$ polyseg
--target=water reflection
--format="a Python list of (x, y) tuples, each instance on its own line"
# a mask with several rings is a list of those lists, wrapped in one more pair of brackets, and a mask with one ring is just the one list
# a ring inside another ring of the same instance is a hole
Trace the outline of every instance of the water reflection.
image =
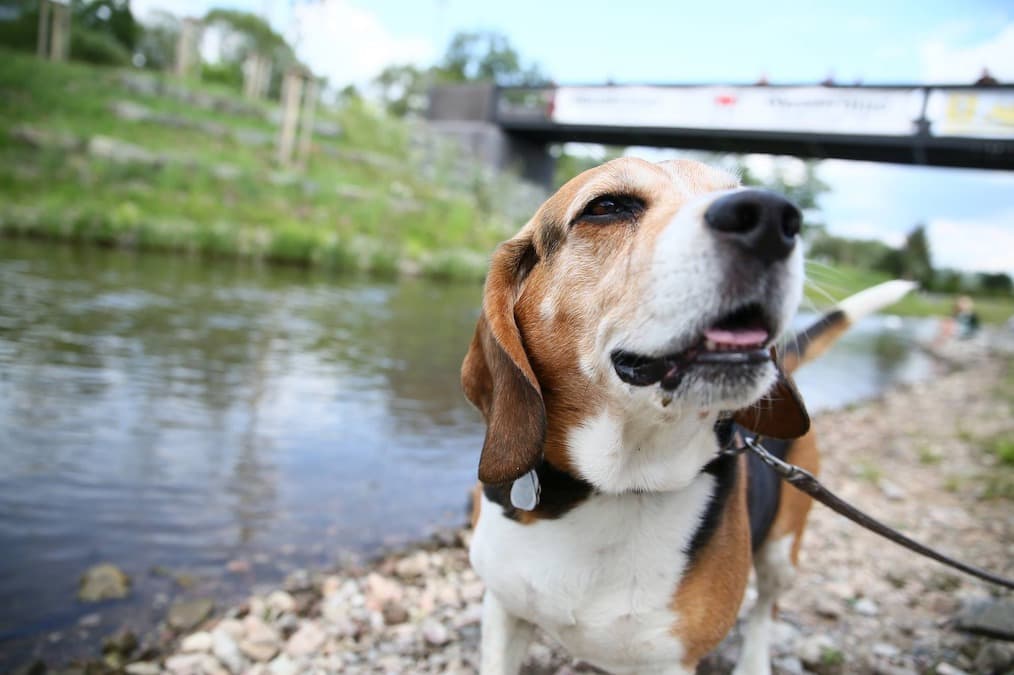
[(460, 394), (457, 372), (474, 323), (479, 288), (413, 284), (336, 283), (299, 270), (267, 269), (2, 241), (0, 269), (0, 549), (0, 655), (32, 649), (25, 634), (68, 629), (81, 614), (95, 609), (74, 604), (77, 577), (90, 563), (112, 559), (136, 579), (133, 600), (101, 609), (104, 615), (141, 610), (155, 590), (173, 590), (149, 574), (153, 565), (222, 578), (226, 561), (236, 557), (269, 561), (254, 570), (259, 579), (280, 575), (274, 561), (286, 557), (294, 564), (323, 564), (345, 550), (371, 551), (386, 541), (418, 537), (436, 524), (460, 522), (482, 428)]

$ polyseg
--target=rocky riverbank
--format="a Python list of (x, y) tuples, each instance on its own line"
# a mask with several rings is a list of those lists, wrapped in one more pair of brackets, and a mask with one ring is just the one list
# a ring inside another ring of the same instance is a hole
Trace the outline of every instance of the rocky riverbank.
[[(350, 673), (476, 673), (482, 584), (468, 566), (466, 548), (470, 533), (461, 529), (367, 565), (329, 573), (293, 573), (280, 588), (251, 596), (246, 602), (188, 628), (164, 628), (162, 647), (154, 649), (110, 642), (105, 657), (108, 665), (134, 675)], [(1014, 574), (1014, 518), (1010, 507), (1014, 492), (1014, 367), (1009, 359), (978, 353), (968, 367), (849, 409), (821, 415), (815, 421), (824, 451), (823, 477), (833, 490), (910, 535), (975, 564), (1009, 576)], [(815, 506), (803, 548), (801, 575), (782, 603), (774, 634), (777, 673), (1007, 673), (1014, 667), (1012, 643), (977, 636), (959, 629), (990, 624), (993, 632), (1014, 634), (1010, 595), (912, 554), (856, 527), (823, 507)], [(558, 674), (599, 671), (571, 660), (544, 636), (531, 649), (525, 673)], [(734, 633), (700, 670), (707, 673), (729, 672), (739, 649), (739, 636)]]

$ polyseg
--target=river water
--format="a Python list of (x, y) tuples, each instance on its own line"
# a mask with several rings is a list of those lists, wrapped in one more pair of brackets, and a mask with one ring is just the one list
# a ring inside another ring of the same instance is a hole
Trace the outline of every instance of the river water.
[[(64, 658), (95, 649), (97, 638), (127, 624), (142, 630), (159, 621), (171, 599), (211, 594), (227, 602), (258, 584), (274, 583), (292, 568), (322, 566), (422, 537), (433, 529), (462, 523), (484, 429), (460, 393), (457, 374), (476, 319), (480, 290), (476, 285), (444, 285), (416, 280), (383, 283), (336, 279), (308, 271), (18, 241), (0, 241), (0, 671), (33, 655)], [(929, 376), (932, 366), (910, 343), (932, 331), (931, 323), (875, 317), (858, 326), (826, 356), (800, 373), (799, 386), (813, 411), (873, 396), (890, 384)], [(80, 575), (90, 564), (111, 560), (133, 577), (132, 594), (127, 600), (85, 605), (74, 600)]]

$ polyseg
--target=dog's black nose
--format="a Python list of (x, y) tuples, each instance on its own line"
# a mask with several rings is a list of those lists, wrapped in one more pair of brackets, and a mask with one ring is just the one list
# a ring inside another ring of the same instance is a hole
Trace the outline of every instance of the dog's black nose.
[(773, 192), (754, 189), (746, 189), (721, 197), (709, 206), (704, 215), (706, 223), (721, 238), (729, 240), (765, 263), (771, 263), (785, 258), (793, 251), (801, 225), (801, 214), (798, 208), (787, 199)]

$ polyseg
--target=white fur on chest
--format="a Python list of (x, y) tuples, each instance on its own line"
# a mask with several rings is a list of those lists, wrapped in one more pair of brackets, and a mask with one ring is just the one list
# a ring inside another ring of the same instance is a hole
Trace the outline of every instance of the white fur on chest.
[(678, 618), (670, 605), (688, 561), (684, 551), (699, 524), (714, 488), (714, 478), (703, 473), (681, 492), (610, 495), (596, 494), (560, 518), (523, 525), (503, 517), (501, 508), (483, 497), (481, 514), (471, 546), (471, 563), (481, 578), (510, 613), (537, 625), (559, 640), (572, 654), (616, 673), (679, 672), (684, 649), (673, 633)]

